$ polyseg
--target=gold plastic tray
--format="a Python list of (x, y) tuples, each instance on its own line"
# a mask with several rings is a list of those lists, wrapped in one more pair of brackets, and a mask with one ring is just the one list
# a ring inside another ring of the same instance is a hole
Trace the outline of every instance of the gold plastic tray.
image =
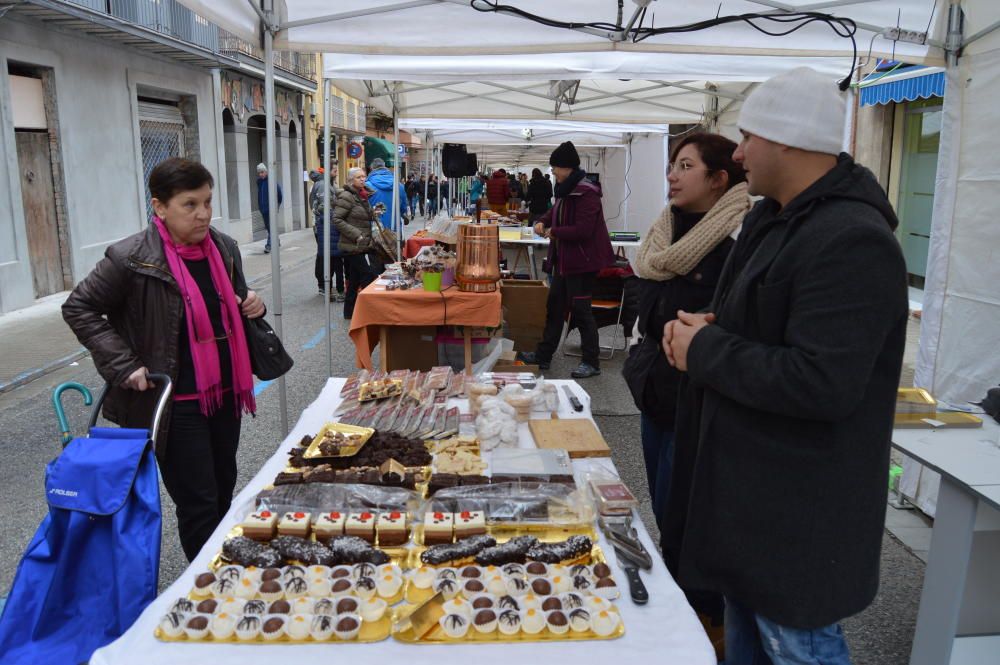
[(620, 620), (616, 629), (608, 636), (600, 636), (590, 630), (583, 632), (568, 631), (561, 635), (552, 634), (546, 629), (534, 635), (526, 634), (522, 632), (515, 635), (505, 635), (496, 630), (490, 633), (480, 633), (470, 626), (469, 632), (462, 638), (451, 638), (443, 631), (438, 621), (444, 614), (443, 603), (445, 598), (440, 594), (435, 594), (423, 603), (400, 606), (392, 610), (392, 637), (397, 641), (413, 644), (481, 644), (543, 642), (588, 641), (617, 639), (625, 634), (624, 622)]
[[(372, 428), (336, 423), (326, 423), (315, 437), (303, 456), (308, 459), (350, 457), (356, 455), (376, 431)], [(332, 455), (322, 453), (319, 447), (327, 432), (338, 432), (344, 434), (357, 434), (362, 436), (356, 445), (341, 448), (338, 454)]]
[(372, 643), (385, 640), (391, 634), (392, 622), (388, 609), (383, 618), (375, 622), (363, 622), (357, 637), (351, 640), (341, 640), (334, 634), (327, 640), (319, 641), (309, 637), (303, 640), (292, 640), (287, 634), (275, 640), (267, 641), (261, 636), (249, 641), (238, 640), (235, 634), (225, 639), (214, 639), (210, 633), (203, 639), (199, 640), (190, 639), (185, 635), (175, 638), (166, 636), (158, 626), (155, 630), (153, 635), (162, 642), (181, 643), (186, 642), (194, 644), (241, 644), (264, 645), (285, 645), (355, 643)]
[[(976, 428), (982, 426), (982, 419), (972, 414), (961, 412), (939, 412), (933, 413), (912, 413), (908, 414), (896, 413), (894, 419), (894, 428), (903, 429), (966, 428)], [(939, 425), (925, 420), (936, 421), (943, 424)]]

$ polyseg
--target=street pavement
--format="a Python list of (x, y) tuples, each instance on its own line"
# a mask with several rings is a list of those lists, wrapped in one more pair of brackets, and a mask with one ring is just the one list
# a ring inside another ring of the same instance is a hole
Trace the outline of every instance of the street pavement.
[[(7, 529), (0, 543), (0, 597), (7, 593), (23, 550), (47, 512), (43, 488), (45, 465), (59, 453), (59, 433), (51, 402), (52, 389), (63, 381), (78, 381), (96, 392), (102, 384), (88, 356), (0, 396), (0, 415), (4, 460), (0, 467), (0, 482), (5, 500), (0, 503), (0, 519)], [(282, 235), (283, 340), (297, 363), (287, 377), (289, 426), (293, 426), (300, 412), (315, 398), (327, 378), (326, 345), (329, 338), (333, 345), (333, 376), (345, 376), (353, 371), (353, 349), (340, 308), (335, 303), (331, 328), (326, 329), (324, 300), (317, 294), (312, 264), (316, 249), (310, 231)], [(844, 623), (855, 665), (907, 663), (923, 573), (923, 563), (888, 533), (883, 542), (882, 587), (871, 608)], [(618, 352), (613, 360), (602, 363), (603, 376), (581, 382), (591, 395), (596, 421), (612, 449), (613, 458), (625, 482), (641, 501), (641, 516), (657, 541), (656, 528), (652, 519), (639, 440), (639, 418), (620, 376), (624, 354)], [(244, 420), (239, 456), (238, 492), (277, 448), (282, 438), (279, 408), (279, 383), (258, 384), (258, 416)], [(163, 491), (163, 540), (159, 588), (169, 585), (187, 566), (177, 538), (173, 504)], [(273, 313), (269, 258), (257, 242), (242, 248), (249, 278), (257, 280), (255, 286)], [(67, 393), (66, 408), (74, 434), (83, 435), (90, 412), (75, 393)], [(565, 379), (579, 359), (565, 356), (558, 352), (548, 376)], [(48, 325), (64, 325), (59, 318)], [(53, 347), (48, 355), (64, 351)], [(30, 340), (17, 340), (19, 344), (30, 345)], [(579, 339), (573, 335), (568, 345)]]

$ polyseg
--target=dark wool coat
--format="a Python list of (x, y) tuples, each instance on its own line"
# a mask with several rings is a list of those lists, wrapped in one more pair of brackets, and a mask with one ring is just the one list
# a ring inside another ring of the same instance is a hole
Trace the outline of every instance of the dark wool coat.
[(662, 530), (665, 558), (685, 588), (716, 590), (779, 624), (806, 629), (828, 625), (864, 609), (876, 595), (886, 501), (890, 440), (908, 316), (906, 267), (893, 230), (898, 222), (873, 174), (842, 153), (836, 166), (781, 210), (776, 202), (765, 198), (752, 209), (722, 274), (711, 308), (719, 319), (692, 338), (678, 409), (674, 480)]

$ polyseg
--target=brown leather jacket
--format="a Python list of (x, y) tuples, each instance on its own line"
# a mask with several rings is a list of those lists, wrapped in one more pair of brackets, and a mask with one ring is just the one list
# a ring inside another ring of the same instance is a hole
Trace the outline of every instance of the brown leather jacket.
[[(143, 366), (151, 372), (168, 374), (175, 382), (178, 376), (180, 327), (183, 319), (183, 303), (179, 289), (167, 263), (159, 233), (151, 224), (146, 230), (128, 237), (109, 247), (92, 272), (77, 285), (62, 307), (63, 317), (80, 341), (91, 353), (97, 370), (111, 387), (103, 405), (103, 417), (124, 427), (149, 428), (159, 390), (135, 391), (120, 387), (131, 373)], [(234, 239), (211, 228), (211, 237), (219, 249), (237, 295), (244, 299), (248, 293), (238, 246)], [(162, 457), (172, 409), (168, 404), (156, 442), (156, 453)]]

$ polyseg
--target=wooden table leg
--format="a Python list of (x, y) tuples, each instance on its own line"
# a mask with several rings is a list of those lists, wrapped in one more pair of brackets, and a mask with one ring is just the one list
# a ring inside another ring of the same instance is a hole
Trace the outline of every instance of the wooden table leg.
[(465, 371), (466, 375), (472, 376), (472, 347), (471, 330), (469, 326), (465, 326), (463, 329), (464, 345), (464, 349)]
[(379, 340), (381, 364), (381, 371), (388, 372), (389, 353), (388, 344), (388, 337), (387, 326), (382, 325), (379, 329)]

